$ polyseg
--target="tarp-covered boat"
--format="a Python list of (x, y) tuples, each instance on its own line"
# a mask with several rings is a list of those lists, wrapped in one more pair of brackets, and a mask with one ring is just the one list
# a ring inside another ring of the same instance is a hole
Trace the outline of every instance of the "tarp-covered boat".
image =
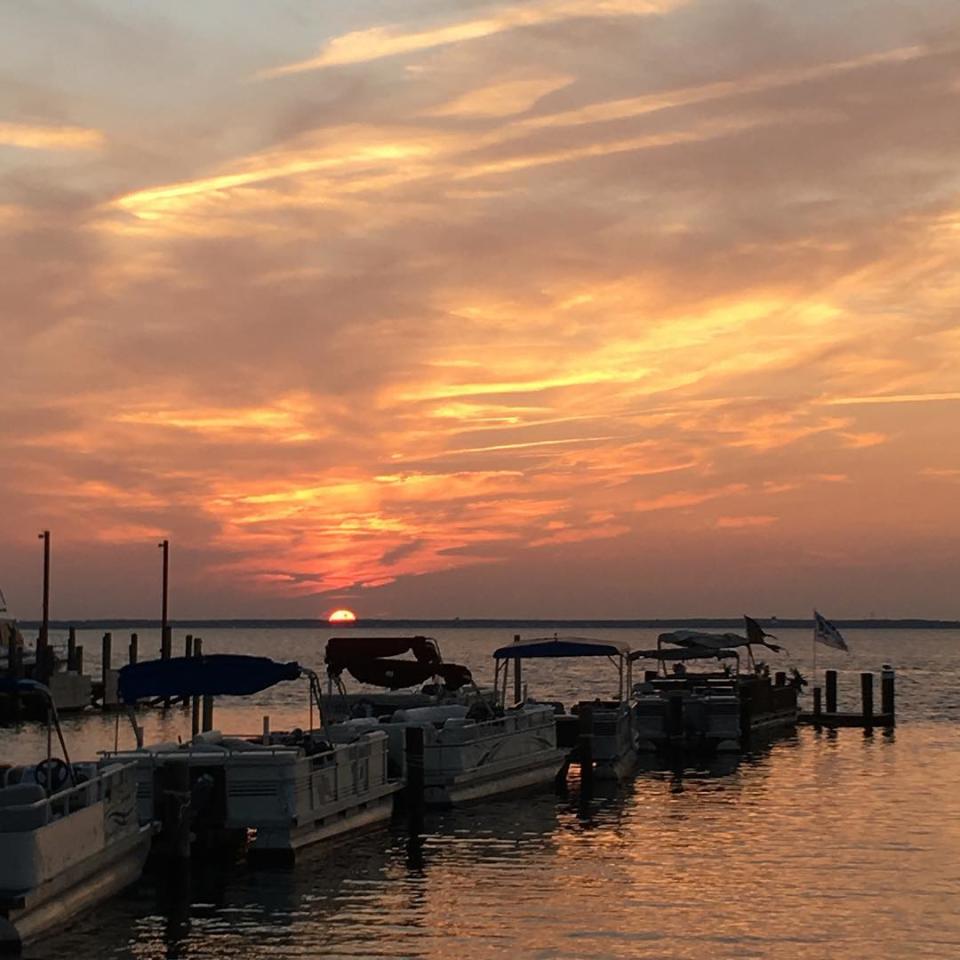
[(194, 813), (198, 833), (250, 836), (249, 853), (291, 855), (302, 847), (389, 819), (394, 796), (402, 784), (388, 776), (387, 737), (385, 731), (324, 725), (316, 674), (295, 663), (280, 663), (264, 657), (211, 655), (146, 662), (122, 668), (119, 680), (120, 695), (127, 704), (143, 698), (227, 695), (248, 696), (282, 682), (308, 677), (322, 728), (286, 733), (266, 731), (259, 736), (223, 734), (215, 730), (204, 731), (185, 744), (164, 743), (111, 754), (118, 759), (136, 761), (138, 770), (140, 815), (144, 821), (157, 815), (162, 799), (156, 788), (163, 770), (173, 764), (187, 765), (192, 795), (203, 798)]

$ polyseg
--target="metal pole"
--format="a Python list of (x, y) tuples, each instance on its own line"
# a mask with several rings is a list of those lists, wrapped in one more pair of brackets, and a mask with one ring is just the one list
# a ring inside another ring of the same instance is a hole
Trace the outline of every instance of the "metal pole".
[(45, 660), (44, 654), (48, 643), (49, 629), (49, 597), (50, 575), (50, 532), (46, 530), (38, 535), (39, 539), (43, 540), (43, 584), (42, 607), (42, 620), (38, 645), (37, 666), (42, 671)]
[(169, 541), (165, 538), (158, 546), (162, 549), (163, 553), (162, 566), (162, 599), (161, 622), (161, 637), (165, 636), (168, 620), (168, 587), (169, 565)]

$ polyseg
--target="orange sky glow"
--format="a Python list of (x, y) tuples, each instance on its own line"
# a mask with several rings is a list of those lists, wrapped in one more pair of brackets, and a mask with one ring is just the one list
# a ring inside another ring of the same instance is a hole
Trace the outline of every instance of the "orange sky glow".
[(960, 616), (960, 32), (954, 0), (863, 4), (769, 0), (542, 0), (321, 4), (178, 4), (83, 0), (68, 7), (8, 3), (0, 13), (0, 357), (0, 587), (19, 616), (38, 615), (41, 529), (54, 533), (53, 616), (153, 616), (159, 605), (158, 538), (170, 538), (173, 617), (320, 616), (343, 605), (366, 617), (637, 617), (808, 613), (814, 604), (835, 616)]

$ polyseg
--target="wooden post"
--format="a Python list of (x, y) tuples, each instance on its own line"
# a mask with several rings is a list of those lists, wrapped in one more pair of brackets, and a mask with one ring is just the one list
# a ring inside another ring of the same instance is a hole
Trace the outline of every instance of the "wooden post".
[[(39, 539), (43, 540), (43, 574), (42, 597), (42, 619), (39, 637), (37, 643), (37, 665), (41, 672), (46, 661), (45, 652), (49, 642), (49, 599), (50, 577), (50, 532), (46, 530), (38, 535)], [(45, 682), (49, 679), (41, 673), (40, 680)]]
[[(172, 629), (168, 626), (164, 625), (161, 629), (161, 659), (164, 660), (170, 659), (172, 651)], [(168, 708), (172, 699), (168, 696), (163, 698), (163, 704), (164, 708)]]
[(204, 733), (213, 729), (214, 699), (212, 695), (204, 694), (202, 698), (202, 729)]
[(895, 724), (895, 672), (892, 666), (888, 664), (884, 664), (881, 673), (881, 713), (887, 717), (890, 725)]
[(192, 737), (195, 738), (200, 731), (200, 702), (199, 697), (195, 696), (192, 700), (192, 708), (191, 725)]
[[(200, 731), (200, 721), (201, 717), (200, 710), (200, 700), (199, 696), (194, 696), (192, 700), (192, 736), (195, 737)], [(202, 638), (196, 637), (194, 642), (193, 653), (195, 657), (202, 657)]]
[(775, 672), (774, 682), (776, 687), (782, 687), (786, 685), (786, 673), (781, 671)]
[[(517, 704), (521, 702), (523, 696), (522, 691), (522, 667), (520, 657), (514, 660), (514, 703)], [(520, 635), (514, 635), (514, 643), (520, 643)]]
[(74, 659), (76, 674), (83, 675), (83, 645), (78, 645), (75, 650)]
[(816, 722), (819, 722), (822, 714), (822, 692), (820, 687), (815, 687), (813, 690), (813, 714)]
[(825, 670), (826, 700), (825, 708), (827, 713), (837, 713), (837, 705), (838, 675), (836, 670)]
[(135, 665), (138, 661), (138, 633), (131, 633), (128, 651), (128, 657), (130, 665)]
[(77, 647), (76, 638), (76, 628), (71, 626), (68, 631), (67, 652), (67, 670), (72, 671), (76, 670), (76, 651)]
[(424, 761), (424, 731), (422, 727), (416, 726), (408, 726), (405, 730), (406, 780), (406, 798), (409, 812), (414, 815), (418, 815), (422, 810), (424, 803), (425, 780)]
[(102, 657), (101, 672), (103, 687), (103, 707), (106, 708), (107, 704), (107, 682), (108, 674), (111, 668), (112, 654), (112, 634), (109, 632), (104, 632), (102, 640)]
[(190, 808), (190, 766), (186, 761), (168, 760), (162, 764), (158, 772), (160, 787), (161, 849), (167, 858), (175, 860), (188, 860), (190, 856), (191, 825)]
[[(187, 634), (185, 638), (185, 657), (189, 659), (193, 657), (193, 635)], [(190, 708), (191, 704), (191, 700), (190, 696), (183, 696), (181, 700), (181, 707), (185, 710)]]
[(874, 678), (873, 673), (865, 672), (861, 674), (861, 688), (862, 710), (864, 723), (864, 727), (868, 729), (872, 729), (873, 707), (873, 682)]
[(581, 774), (581, 795), (591, 795), (593, 788), (593, 779), (594, 769), (592, 748), (593, 744), (593, 722), (592, 705), (582, 702), (579, 706), (579, 727), (578, 752)]
[[(17, 628), (15, 623), (9, 624), (8, 649), (8, 665), (9, 677), (12, 679), (18, 679), (22, 672), (19, 668), (22, 663), (20, 656), (19, 646), (17, 642)], [(15, 696), (14, 701), (19, 700)]]

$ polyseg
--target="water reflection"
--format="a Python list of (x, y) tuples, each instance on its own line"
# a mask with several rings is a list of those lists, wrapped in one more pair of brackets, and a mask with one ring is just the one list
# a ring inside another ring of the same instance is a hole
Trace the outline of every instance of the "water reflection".
[[(565, 794), (524, 795), (454, 811), (426, 814), (412, 834), (404, 817), (382, 830), (316, 851), (292, 868), (257, 869), (200, 862), (186, 875), (149, 874), (137, 887), (29, 954), (39, 960), (222, 958), (386, 957), (427, 959), (488, 957), (669, 960), (785, 957), (791, 960), (891, 960), (960, 956), (960, 750), (954, 721), (960, 717), (951, 644), (923, 638), (909, 650), (910, 667), (900, 670), (902, 723), (895, 732), (807, 729), (744, 754), (681, 762), (645, 760), (630, 781), (584, 797), (574, 776)], [(261, 713), (271, 712), (275, 726), (301, 724), (305, 706), (293, 692), (247, 704), (223, 703), (217, 723), (235, 729), (258, 729)], [(71, 722), (70, 744), (80, 756), (114, 741), (114, 718), (95, 716)], [(36, 726), (0, 735), (5, 755), (34, 758), (46, 738)], [(476, 665), (503, 638), (478, 634), (473, 641), (443, 642), (446, 655)], [(573, 671), (537, 679), (546, 694), (565, 700), (591, 680)], [(175, 738), (190, 722), (179, 710), (143, 717), (155, 735)], [(895, 638), (879, 636), (847, 667), (852, 672), (888, 659)], [(279, 658), (296, 656), (293, 635), (272, 646)], [(224, 649), (242, 649), (234, 635)]]

